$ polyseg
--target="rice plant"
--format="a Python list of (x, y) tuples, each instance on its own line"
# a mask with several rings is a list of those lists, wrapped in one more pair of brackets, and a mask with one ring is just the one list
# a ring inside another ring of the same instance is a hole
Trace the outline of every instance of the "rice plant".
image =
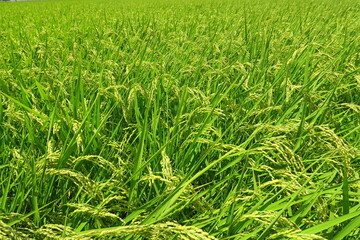
[(242, 239), (307, 239), (360, 239), (360, 2), (353, 0), (256, 1), (216, 0), (137, 0), (133, 1), (113, 0), (67, 1), (0, 2), (0, 239)]

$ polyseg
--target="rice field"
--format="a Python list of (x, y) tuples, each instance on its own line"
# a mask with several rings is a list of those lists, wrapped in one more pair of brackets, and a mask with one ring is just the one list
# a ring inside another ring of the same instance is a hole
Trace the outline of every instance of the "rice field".
[(0, 239), (154, 239), (231, 240), (235, 239), (360, 240), (360, 1), (308, 0), (301, 1), (279, 0), (270, 1), (262, 0), (140, 0), (80, 1), (0, 2)]

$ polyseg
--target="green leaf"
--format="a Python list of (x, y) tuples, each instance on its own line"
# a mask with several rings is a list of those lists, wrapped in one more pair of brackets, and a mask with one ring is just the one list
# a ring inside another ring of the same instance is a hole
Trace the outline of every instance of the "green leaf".
[[(303, 231), (304, 234), (316, 234), (332, 227), (351, 219), (360, 215), (360, 210), (340, 217), (320, 224), (310, 228)], [(349, 226), (352, 227), (353, 225)]]

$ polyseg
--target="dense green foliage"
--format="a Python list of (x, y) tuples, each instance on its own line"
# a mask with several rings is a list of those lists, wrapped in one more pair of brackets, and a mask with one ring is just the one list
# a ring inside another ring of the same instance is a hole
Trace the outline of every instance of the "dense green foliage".
[(360, 239), (360, 211), (360, 2), (355, 0), (343, 1), (330, 0), (306, 1), (275, 0), (241, 1), (229, 0), (173, 1), (169, 0), (103, 1), (87, 1), (0, 3), (0, 239)]

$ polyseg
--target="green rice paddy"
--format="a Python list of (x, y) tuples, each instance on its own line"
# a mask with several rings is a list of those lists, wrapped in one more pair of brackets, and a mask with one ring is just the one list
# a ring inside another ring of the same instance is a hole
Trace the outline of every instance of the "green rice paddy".
[(90, 0), (86, 1), (61, 1), (0, 3), (0, 239), (194, 239), (232, 239), (359, 240), (360, 234), (360, 2), (356, 0), (306, 0), (302, 1), (280, 0), (269, 1), (265, 0), (151, 0), (118, 1)]

